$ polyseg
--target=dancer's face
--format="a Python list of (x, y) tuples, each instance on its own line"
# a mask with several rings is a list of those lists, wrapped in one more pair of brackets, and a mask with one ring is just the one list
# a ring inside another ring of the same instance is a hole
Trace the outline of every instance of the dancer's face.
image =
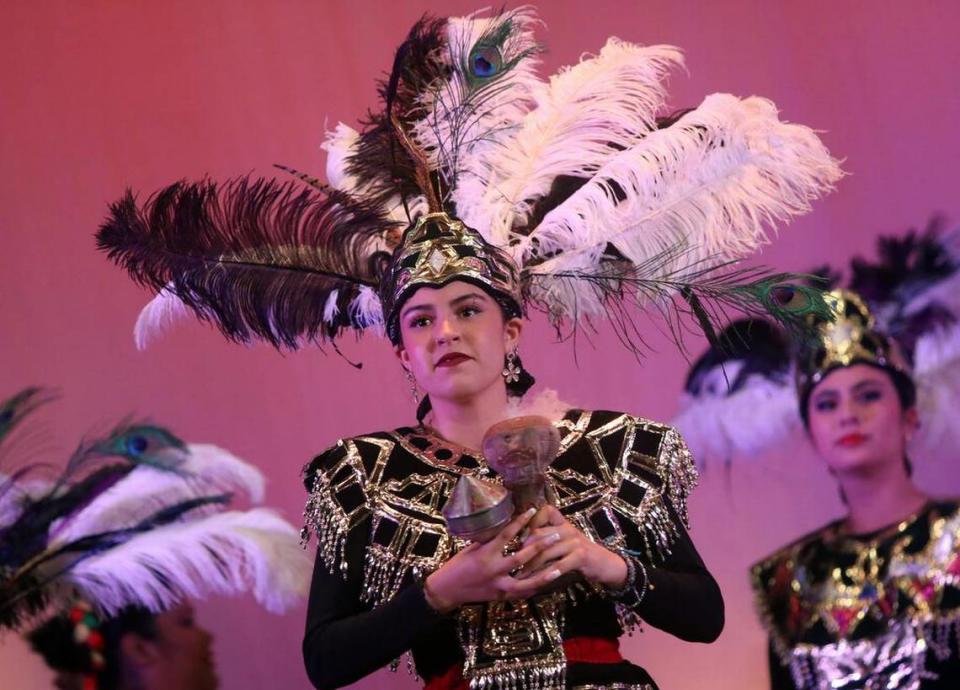
[(523, 323), (518, 318), (505, 319), (500, 305), (483, 290), (469, 283), (455, 280), (440, 288), (420, 288), (404, 303), (400, 315), (400, 329), (402, 344), (394, 349), (401, 362), (414, 376), (420, 388), (434, 400), (465, 401), (491, 387), (504, 385), (502, 374), (506, 353), (517, 347)]
[(132, 670), (142, 686), (151, 688), (181, 688), (185, 690), (215, 690), (218, 686), (212, 655), (210, 634), (196, 624), (192, 607), (186, 602), (155, 615), (156, 636), (150, 639), (141, 638), (128, 642), (125, 661), (133, 666)]
[(887, 463), (903, 464), (907, 442), (917, 429), (917, 417), (915, 408), (906, 410), (902, 408), (896, 387), (890, 375), (879, 369), (863, 363), (833, 370), (813, 389), (808, 401), (809, 433), (817, 450), (835, 474), (872, 472)]

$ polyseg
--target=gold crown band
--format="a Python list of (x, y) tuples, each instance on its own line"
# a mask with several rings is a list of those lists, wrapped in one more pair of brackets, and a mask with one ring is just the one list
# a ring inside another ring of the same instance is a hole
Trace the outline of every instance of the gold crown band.
[(832, 370), (860, 363), (871, 364), (912, 377), (911, 367), (896, 342), (877, 328), (875, 318), (861, 297), (850, 290), (835, 290), (823, 295), (835, 316), (834, 321), (819, 321), (813, 324), (815, 335), (811, 344), (803, 348), (797, 362), (796, 382), (801, 401), (805, 400), (810, 391)]
[(424, 286), (440, 287), (454, 280), (463, 280), (476, 284), (491, 294), (504, 308), (508, 316), (520, 316), (522, 312), (522, 297), (518, 270), (515, 263), (505, 252), (486, 242), (480, 234), (466, 226), (463, 222), (442, 212), (423, 215), (407, 233), (394, 255), (381, 283), (380, 293), (387, 334), (394, 343), (399, 343), (399, 310), (408, 297), (417, 289)]

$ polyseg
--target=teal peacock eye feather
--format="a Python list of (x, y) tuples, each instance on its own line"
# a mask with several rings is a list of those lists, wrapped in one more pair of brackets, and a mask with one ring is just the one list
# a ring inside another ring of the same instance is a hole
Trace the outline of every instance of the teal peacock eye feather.
[(769, 302), (774, 306), (789, 313), (800, 316), (813, 315), (828, 318), (833, 313), (825, 300), (821, 289), (808, 286), (789, 283), (779, 283), (770, 286), (767, 295)]
[(498, 24), (480, 37), (469, 52), (464, 70), (471, 89), (478, 89), (510, 72), (519, 63), (535, 51), (531, 49), (522, 50), (508, 59), (504, 54), (511, 52), (506, 45), (518, 27), (508, 19)]
[(809, 324), (816, 321), (833, 320), (834, 312), (826, 300), (824, 291), (819, 288), (784, 280), (787, 276), (779, 275), (744, 286), (745, 290), (758, 300), (768, 314), (783, 324)]
[(778, 284), (770, 287), (767, 295), (770, 302), (778, 308), (786, 310), (793, 313), (801, 312), (809, 308), (813, 302), (812, 296), (806, 292), (791, 284)]
[(104, 455), (124, 457), (133, 462), (170, 466), (170, 455), (164, 455), (165, 451), (174, 450), (185, 450), (185, 445), (181, 440), (163, 428), (147, 425), (136, 425), (120, 430), (96, 445), (96, 453)]
[(472, 50), (468, 59), (469, 74), (476, 79), (481, 80), (489, 79), (499, 74), (503, 66), (503, 61), (501, 53), (497, 46), (486, 45), (477, 47)]

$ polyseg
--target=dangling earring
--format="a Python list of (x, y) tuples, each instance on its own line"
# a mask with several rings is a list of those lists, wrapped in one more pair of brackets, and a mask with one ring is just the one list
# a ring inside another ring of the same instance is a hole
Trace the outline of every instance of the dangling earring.
[(407, 379), (410, 384), (412, 396), (415, 402), (419, 402), (419, 393), (415, 377), (409, 369), (404, 368), (405, 374)]
[(502, 375), (507, 384), (514, 383), (519, 380), (521, 369), (520, 365), (517, 363), (518, 357), (517, 348), (508, 353), (507, 352), (505, 366), (502, 372)]

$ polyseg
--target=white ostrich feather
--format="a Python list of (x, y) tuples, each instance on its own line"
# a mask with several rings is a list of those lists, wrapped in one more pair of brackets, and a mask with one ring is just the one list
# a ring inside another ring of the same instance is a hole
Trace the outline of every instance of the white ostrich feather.
[[(719, 262), (748, 255), (767, 240), (767, 226), (808, 211), (810, 200), (830, 189), (842, 172), (812, 130), (803, 126), (781, 123), (772, 102), (759, 98), (740, 99), (715, 93), (669, 128), (652, 132), (638, 144), (614, 156), (592, 179), (558, 207), (547, 214), (541, 224), (513, 250), (524, 266), (535, 257), (560, 253), (529, 270), (545, 276), (568, 271), (593, 275), (601, 273), (600, 258), (609, 242), (635, 265), (641, 266), (670, 247), (680, 244), (688, 249), (679, 258), (683, 265), (699, 265), (706, 259)], [(587, 281), (556, 281), (546, 301), (568, 314), (603, 313), (601, 302)], [(682, 265), (670, 261), (656, 266), (664, 274), (674, 274)], [(657, 273), (640, 277), (657, 279)]]
[(50, 537), (52, 547), (62, 545), (92, 534), (134, 526), (159, 510), (193, 498), (224, 493), (243, 492), (254, 502), (262, 502), (264, 491), (264, 477), (259, 470), (223, 449), (210, 444), (190, 444), (183, 460), (173, 471), (144, 464), (137, 466), (122, 479), (102, 493), (76, 514), (51, 526)]
[(480, 148), (475, 155), (466, 156), (454, 195), (459, 213), (470, 227), (481, 228), (489, 235), (487, 239), (503, 245), (509, 241), (511, 228), (526, 225), (535, 201), (549, 192), (554, 179), (562, 174), (589, 178), (617, 151), (634, 145), (650, 130), (655, 128), (655, 117), (665, 100), (665, 90), (661, 82), (668, 69), (683, 64), (680, 50), (670, 46), (639, 46), (611, 38), (599, 53), (559, 72), (550, 78), (549, 84), (536, 90), (536, 107), (524, 116), (520, 126), (508, 141)]
[(357, 180), (346, 171), (346, 159), (354, 153), (360, 136), (356, 130), (340, 121), (333, 130), (327, 131), (325, 139), (320, 148), (327, 152), (326, 169), (326, 176), (328, 184), (334, 188), (342, 191), (353, 192), (357, 189)]
[(681, 399), (681, 410), (671, 423), (681, 432), (699, 466), (703, 467), (712, 462), (728, 462), (734, 459), (755, 459), (799, 430), (801, 426), (794, 387), (789, 382), (777, 383), (757, 374), (746, 379), (742, 388), (731, 394), (705, 394), (697, 397), (686, 395)]
[(0, 473), (0, 529), (13, 524), (21, 514), (26, 503), (47, 493), (52, 485), (49, 481), (41, 480), (14, 480), (4, 473)]
[[(447, 53), (442, 57), (450, 67), (450, 78), (427, 88), (420, 98), (419, 105), (427, 115), (414, 124), (412, 136), (449, 180), (457, 179), (462, 169), (462, 158), (478, 147), (493, 146), (514, 133), (523, 117), (533, 106), (533, 92), (543, 84), (536, 73), (539, 62), (533, 28), (538, 22), (533, 8), (525, 6), (490, 17), (479, 17), (475, 14), (460, 18), (450, 18), (447, 23)], [(486, 34), (507, 21), (511, 27), (506, 39), (499, 47), (505, 64), (522, 55), (527, 55), (502, 75), (478, 87), (471, 84), (467, 70), (471, 50)]]
[[(841, 174), (836, 163), (810, 128), (779, 122), (774, 104), (762, 98), (739, 99), (726, 94), (714, 94), (668, 129), (652, 132), (635, 146), (614, 156), (590, 181), (563, 204), (549, 213), (531, 236), (521, 243), (522, 257), (568, 250), (599, 254), (608, 241), (638, 263), (683, 237), (704, 256), (739, 257), (754, 250), (766, 240), (765, 226), (808, 211), (810, 200), (830, 189)], [(561, 256), (546, 262), (548, 266), (562, 266), (567, 258)], [(626, 198), (619, 200), (613, 186), (619, 187)]]
[(376, 291), (370, 287), (362, 286), (357, 297), (350, 303), (349, 308), (352, 322), (363, 328), (374, 326), (382, 329), (383, 319), (382, 304)]
[(192, 312), (168, 286), (160, 291), (141, 311), (137, 319), (134, 330), (134, 339), (137, 349), (143, 351), (155, 340), (169, 330), (173, 325), (192, 316)]
[(210, 594), (237, 594), (249, 589), (260, 603), (273, 612), (283, 612), (306, 593), (309, 580), (309, 560), (300, 545), (296, 529), (272, 511), (263, 508), (244, 512), (224, 512), (197, 519), (163, 526), (137, 536), (124, 543), (76, 563), (66, 578), (109, 616), (130, 604), (142, 605), (154, 611), (162, 610), (184, 598), (201, 598)]
[(920, 429), (912, 445), (931, 453), (943, 453), (944, 449), (954, 449), (960, 442), (960, 430), (956, 418), (956, 410), (960, 409), (960, 325), (927, 333), (917, 341), (914, 357), (915, 364), (914, 379), (917, 389), (917, 409), (920, 422)]
[(324, 306), (322, 318), (325, 323), (333, 323), (339, 314), (340, 312), (339, 307), (337, 302), (339, 290), (334, 289), (328, 296)]

